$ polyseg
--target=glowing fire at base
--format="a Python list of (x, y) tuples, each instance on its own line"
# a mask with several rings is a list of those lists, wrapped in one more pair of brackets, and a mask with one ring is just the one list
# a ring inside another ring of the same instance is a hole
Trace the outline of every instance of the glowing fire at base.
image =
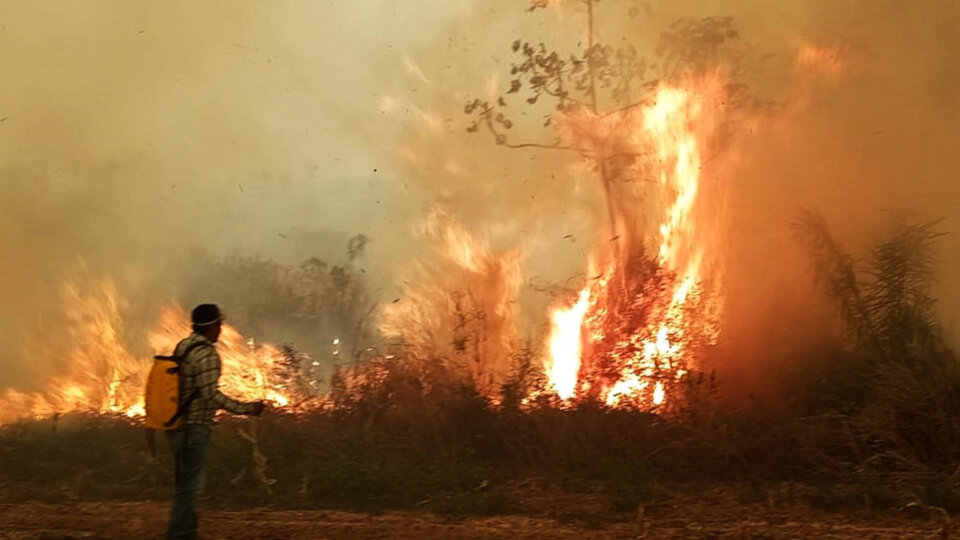
[(578, 302), (568, 310), (558, 309), (551, 314), (553, 329), (550, 340), (550, 352), (551, 364), (548, 370), (548, 375), (554, 386), (558, 395), (563, 399), (569, 399), (575, 395), (578, 371), (580, 367), (581, 345), (581, 332), (584, 316), (589, 306), (589, 291), (582, 290)]
[[(291, 401), (291, 394), (281, 376), (278, 369), (284, 361), (282, 351), (272, 344), (267, 343), (258, 345), (246, 338), (230, 325), (224, 323), (217, 347), (222, 362), (220, 385), (224, 392), (243, 401), (264, 400), (276, 406), (288, 406)], [(187, 314), (177, 306), (169, 306), (162, 311), (160, 324), (149, 337), (151, 347), (156, 351), (173, 351), (179, 340), (188, 335), (190, 331)]]
[[(666, 200), (665, 218), (658, 229), (656, 259), (646, 257), (644, 247), (627, 245), (612, 255), (605, 271), (581, 290), (575, 306), (555, 309), (551, 315), (552, 327), (548, 344), (549, 356), (544, 365), (552, 388), (561, 399), (592, 398), (613, 406), (658, 407), (667, 402), (670, 385), (682, 379), (695, 365), (694, 346), (716, 342), (719, 307), (701, 291), (703, 251), (695, 244), (692, 214), (698, 197), (701, 168), (700, 142), (709, 130), (710, 121), (705, 110), (719, 94), (718, 85), (709, 81), (686, 88), (660, 87), (652, 104), (640, 110), (638, 117), (623, 117), (620, 121), (631, 133), (617, 134), (622, 140), (640, 140), (655, 152), (657, 162), (645, 166), (654, 171)], [(581, 134), (590, 131), (590, 116), (578, 115), (576, 130)], [(610, 138), (608, 125), (597, 118), (595, 129)]]
[[(62, 293), (67, 323), (66, 332), (71, 348), (65, 355), (65, 366), (60, 375), (44, 382), (42, 390), (31, 392), (8, 390), (0, 394), (0, 424), (23, 419), (39, 419), (72, 412), (121, 415), (137, 419), (145, 414), (143, 396), (146, 378), (151, 362), (151, 358), (139, 358), (129, 352), (122, 342), (121, 306), (115, 286), (110, 281), (101, 283), (97, 290), (85, 295), (74, 285), (65, 286)], [(278, 348), (268, 343), (254, 346), (233, 327), (225, 324), (217, 347), (222, 361), (220, 387), (227, 395), (246, 401), (265, 400), (278, 407), (289, 406), (295, 393), (287, 387), (281, 375), (284, 357)], [(163, 310), (158, 326), (148, 337), (154, 353), (170, 354), (179, 340), (190, 334), (190, 326), (185, 312), (176, 305)]]

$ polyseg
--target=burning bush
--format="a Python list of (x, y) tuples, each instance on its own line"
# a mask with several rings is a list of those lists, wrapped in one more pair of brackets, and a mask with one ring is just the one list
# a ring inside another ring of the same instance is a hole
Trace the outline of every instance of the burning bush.
[(516, 327), (516, 296), (521, 283), (521, 253), (517, 251), (495, 252), (487, 241), (473, 236), (448, 214), (435, 209), (425, 224), (424, 233), (438, 246), (439, 258), (431, 264), (416, 265), (404, 281), (401, 296), (383, 310), (380, 328), (386, 338), (399, 341), (406, 361), (416, 363), (421, 370), (446, 369), (456, 373), (485, 395), (492, 396), (508, 372), (510, 356), (517, 346)]

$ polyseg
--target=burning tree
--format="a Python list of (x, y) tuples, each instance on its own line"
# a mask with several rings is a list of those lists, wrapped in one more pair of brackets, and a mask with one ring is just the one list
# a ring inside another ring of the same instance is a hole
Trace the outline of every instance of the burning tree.
[[(738, 50), (732, 43), (739, 37), (729, 16), (677, 21), (662, 37), (650, 63), (633, 46), (615, 47), (601, 41), (595, 29), (600, 0), (581, 0), (573, 4), (585, 10), (587, 46), (569, 54), (518, 38), (510, 47), (519, 58), (512, 65), (510, 86), (503, 95), (491, 100), (475, 99), (467, 103), (464, 111), (473, 118), (468, 132), (488, 131), (498, 146), (568, 153), (586, 162), (603, 190), (608, 220), (604, 240), (591, 259), (586, 281), (574, 305), (558, 307), (551, 315), (552, 329), (544, 368), (556, 393), (563, 399), (586, 399), (646, 408), (663, 405), (669, 390), (697, 366), (697, 353), (717, 340), (719, 311), (718, 280), (712, 280), (709, 256), (704, 247), (704, 212), (698, 210), (705, 153), (718, 142), (724, 106), (750, 102), (745, 86), (735, 82), (740, 70)], [(544, 102), (551, 102), (542, 126), (552, 134), (547, 140), (514, 140), (510, 135), (516, 124), (509, 111), (513, 98), (522, 98), (527, 107), (544, 107)], [(532, 0), (527, 10), (548, 9), (559, 2)], [(628, 15), (638, 17), (637, 7)]]

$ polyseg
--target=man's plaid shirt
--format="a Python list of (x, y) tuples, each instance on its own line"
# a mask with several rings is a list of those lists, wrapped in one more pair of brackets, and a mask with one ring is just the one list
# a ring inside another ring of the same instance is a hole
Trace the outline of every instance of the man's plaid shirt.
[(221, 366), (221, 360), (214, 346), (206, 337), (194, 333), (180, 342), (175, 352), (178, 357), (191, 344), (201, 341), (209, 344), (195, 347), (180, 364), (180, 407), (199, 388), (199, 395), (193, 400), (184, 416), (183, 424), (212, 424), (215, 412), (221, 408), (235, 414), (250, 414), (254, 404), (241, 402), (225, 395), (218, 388)]

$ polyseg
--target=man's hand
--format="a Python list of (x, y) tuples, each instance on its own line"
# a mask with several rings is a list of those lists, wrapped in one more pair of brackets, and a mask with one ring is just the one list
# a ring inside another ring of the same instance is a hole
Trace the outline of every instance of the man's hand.
[(252, 403), (252, 411), (250, 412), (250, 416), (260, 416), (264, 409), (266, 404), (264, 400), (260, 400)]

